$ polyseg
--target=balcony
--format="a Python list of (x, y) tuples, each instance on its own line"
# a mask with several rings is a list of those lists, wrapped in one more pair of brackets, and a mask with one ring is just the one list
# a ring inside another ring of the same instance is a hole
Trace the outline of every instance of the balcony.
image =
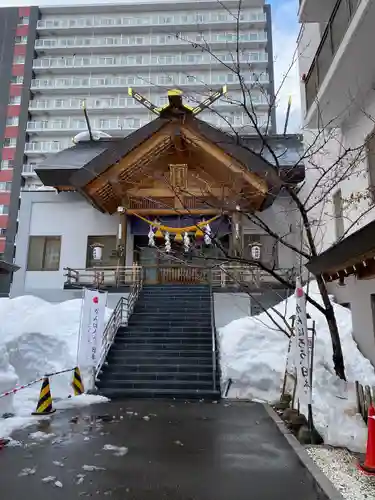
[(26, 142), (24, 151), (26, 155), (30, 156), (31, 155), (41, 155), (53, 153), (56, 153), (63, 150), (73, 146), (72, 142), (61, 143), (56, 141), (52, 142), (27, 143)]
[(24, 164), (22, 168), (22, 176), (26, 178), (31, 177), (36, 177), (35, 168), (36, 165), (28, 164)]
[[(148, 109), (142, 106), (132, 98), (123, 97), (115, 98), (98, 97), (97, 99), (91, 98), (86, 98), (86, 105), (91, 117), (91, 113), (100, 114), (104, 113), (108, 114), (134, 110), (138, 114), (143, 115), (150, 112)], [(58, 111), (58, 115), (82, 115), (82, 110), (83, 100), (77, 98), (67, 99), (36, 99), (29, 102), (29, 110), (33, 116), (43, 115), (43, 118), (51, 112)], [(238, 95), (230, 99), (222, 99), (216, 102), (211, 108), (223, 110), (231, 108), (238, 108), (243, 100), (242, 96)], [(266, 97), (262, 94), (257, 95), (253, 93), (252, 98), (253, 105), (258, 108), (268, 109), (269, 103)], [(162, 106), (168, 103), (168, 99), (163, 96), (147, 96), (156, 106)], [(204, 99), (204, 94), (189, 102), (193, 105)]]
[[(149, 74), (125, 77), (90, 77), (50, 78), (36, 79), (32, 80), (31, 87), (32, 91), (54, 92), (71, 94), (73, 89), (90, 89), (90, 92), (94, 92), (103, 93), (103, 88), (123, 92), (129, 87), (134, 87), (146, 89), (154, 89), (155, 87), (166, 90), (172, 87), (177, 86), (191, 90), (195, 89), (200, 90), (204, 89), (209, 90), (220, 85), (228, 84), (230, 88), (239, 88), (240, 84), (235, 74), (233, 73), (216, 72), (211, 74), (208, 72), (197, 77), (190, 77), (185, 74), (172, 74), (168, 75), (162, 74), (154, 74), (153, 81), (150, 81)], [(269, 77), (265, 72), (257, 74), (249, 71), (246, 83), (255, 87), (263, 86), (269, 84)]]
[(301, 23), (323, 23), (327, 22), (334, 8), (335, 4), (337, 0), (299, 0), (299, 18)]
[[(101, 73), (108, 68), (111, 72), (116, 71), (135, 73), (143, 67), (149, 71), (156, 72), (160, 71), (160, 67), (168, 66), (176, 70), (185, 71), (193, 66), (199, 70), (208, 69), (215, 67), (214, 69), (222, 69), (227, 65), (233, 65), (233, 59), (231, 55), (226, 52), (216, 52), (214, 56), (207, 52), (205, 53), (183, 53), (171, 55), (154, 55), (108, 56), (99, 57), (95, 56), (79, 57), (61, 57), (43, 58), (34, 60), (33, 67), (34, 73), (50, 72), (67, 74), (67, 70), (76, 70), (83, 73), (88, 71)], [(253, 51), (241, 55), (239, 62), (246, 69), (250, 63), (253, 66), (267, 67), (268, 61), (268, 54), (264, 51)]]
[(154, 46), (159, 53), (164, 50), (169, 52), (178, 45), (180, 50), (191, 50), (196, 44), (204, 46), (208, 43), (214, 50), (226, 49), (237, 45), (238, 37), (241, 44), (241, 48), (255, 48), (258, 46), (264, 46), (267, 42), (267, 34), (263, 31), (248, 32), (237, 34), (235, 31), (227, 33), (207, 33), (206, 36), (194, 33), (184, 33), (179, 37), (174, 34), (153, 35), (125, 36), (121, 35), (108, 37), (78, 37), (56, 38), (47, 38), (37, 39), (35, 43), (35, 50), (38, 52), (53, 52), (61, 54), (84, 53), (91, 54), (94, 48), (96, 53), (124, 53), (124, 48), (131, 47), (132, 53), (145, 51), (145, 49), (149, 50)]
[(339, 126), (346, 118), (359, 96), (365, 96), (374, 86), (374, 66), (371, 59), (365, 56), (373, 45), (373, 28), (375, 20), (375, 3), (368, 0), (338, 0), (323, 35), (310, 69), (305, 79), (306, 109), (305, 126), (309, 128), (332, 127)]
[[(93, 30), (99, 33), (119, 33), (125, 29), (128, 33), (138, 33), (164, 31), (169, 28), (170, 29), (181, 31), (196, 29), (196, 25), (213, 25), (211, 27), (223, 29), (233, 27), (236, 22), (232, 15), (223, 9), (194, 13), (167, 13), (165, 12), (149, 14), (150, 13), (135, 14), (126, 16), (92, 16), (64, 18), (49, 20), (39, 20), (37, 24), (37, 28), (40, 33), (82, 33), (85, 29), (89, 33)], [(238, 23), (254, 27), (265, 25), (266, 17), (263, 11), (256, 11), (252, 9), (247, 10), (243, 9)]]
[[(27, 131), (29, 134), (36, 133), (34, 134), (42, 133), (44, 136), (50, 134), (56, 137), (56, 132), (71, 134), (75, 134), (88, 129), (85, 120), (73, 119), (68, 119), (66, 120), (55, 120), (29, 121), (27, 124)], [(142, 118), (132, 118), (116, 117), (118, 118), (99, 120), (91, 120), (91, 125), (93, 129), (121, 135), (125, 135), (147, 124), (152, 119)]]

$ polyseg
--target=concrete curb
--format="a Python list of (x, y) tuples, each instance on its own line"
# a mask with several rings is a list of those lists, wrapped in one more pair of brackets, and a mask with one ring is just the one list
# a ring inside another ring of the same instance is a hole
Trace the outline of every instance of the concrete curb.
[(311, 475), (317, 487), (324, 496), (325, 500), (344, 500), (344, 498), (309, 456), (305, 449), (291, 432), (273, 409), (268, 405), (264, 403), (264, 407), (268, 415), (270, 416), (295, 452), (301, 462)]

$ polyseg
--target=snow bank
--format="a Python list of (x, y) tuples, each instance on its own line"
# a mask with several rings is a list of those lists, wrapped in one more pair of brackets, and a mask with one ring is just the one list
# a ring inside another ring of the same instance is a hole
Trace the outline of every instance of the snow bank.
[[(79, 327), (82, 299), (77, 299), (55, 304), (50, 303), (33, 296), (23, 296), (12, 299), (4, 298), (0, 299), (0, 394), (19, 385), (25, 384), (46, 374), (74, 367), (76, 363)], [(40, 389), (40, 383), (20, 391), (14, 395), (0, 399), (0, 417), (5, 413), (15, 413), (16, 417), (8, 419), (0, 419), (0, 437), (8, 436), (16, 429), (35, 422), (35, 417), (31, 418), (30, 413), (35, 410)], [(67, 397), (72, 394), (71, 384), (72, 372), (55, 376), (50, 379), (52, 397), (54, 401), (60, 400), (59, 407), (64, 408), (102, 402), (106, 399), (93, 396), (81, 398), (74, 403), (75, 397), (63, 404)], [(106, 321), (110, 317), (111, 310), (107, 309), (106, 314)]]
[[(363, 421), (356, 413), (355, 395), (353, 383), (357, 380), (364, 384), (375, 385), (375, 374), (373, 366), (359, 351), (352, 335), (351, 311), (339, 305), (333, 304), (340, 333), (348, 383), (346, 387), (346, 398), (342, 400), (343, 384), (336, 376), (333, 369), (331, 340), (325, 318), (316, 308), (307, 303), (307, 311), (316, 323), (316, 337), (314, 367), (313, 400), (313, 408), (316, 427), (323, 436), (327, 444), (346, 447), (354, 451), (364, 451), (367, 437), (367, 429)], [(280, 397), (280, 389), (284, 373), (288, 342), (287, 337), (277, 329), (265, 312), (255, 317), (249, 317), (234, 321), (220, 330), (219, 335), (221, 347), (221, 367), (223, 384), (231, 377), (233, 381), (233, 391), (229, 392), (230, 397), (258, 399), (272, 403)], [(293, 296), (279, 304), (274, 308), (288, 318), (295, 313), (295, 298)], [(318, 302), (322, 303), (314, 281), (310, 286), (309, 295)], [(282, 321), (271, 309), (267, 311), (281, 325)]]

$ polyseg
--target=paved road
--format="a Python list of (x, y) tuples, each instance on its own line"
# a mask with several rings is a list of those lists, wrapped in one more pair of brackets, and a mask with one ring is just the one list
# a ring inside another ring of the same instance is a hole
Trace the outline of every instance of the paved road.
[[(90, 498), (124, 500), (276, 500), (292, 499), (315, 500), (320, 499), (314, 488), (311, 478), (262, 406), (254, 403), (238, 403), (226, 404), (149, 401), (126, 401), (94, 406), (57, 414), (49, 421), (41, 421), (32, 428), (16, 433), (14, 437), (22, 442), (22, 447), (8, 448), (0, 452), (0, 496), (6, 500), (38, 500), (42, 499), (71, 500)], [(128, 448), (127, 455), (117, 456), (118, 451), (103, 449), (105, 445), (115, 445)], [(55, 434), (42, 441), (29, 435), (37, 431)], [(41, 480), (54, 475), (62, 484), (62, 488)], [(18, 476), (23, 469), (37, 467), (34, 475)], [(101, 467), (106, 470), (86, 471), (81, 468), (85, 465)]]

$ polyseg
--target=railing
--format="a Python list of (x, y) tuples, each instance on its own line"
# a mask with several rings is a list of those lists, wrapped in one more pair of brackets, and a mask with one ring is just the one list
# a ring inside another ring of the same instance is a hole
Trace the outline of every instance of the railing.
[(70, 147), (74, 145), (72, 144), (62, 144), (58, 142), (42, 142), (38, 143), (26, 143), (25, 146), (25, 150), (24, 148), (25, 153), (33, 153), (31, 152), (39, 153), (43, 153), (58, 152)]
[[(90, 30), (94, 28), (128, 27), (132, 26), (137, 27), (150, 27), (161, 26), (163, 27), (181, 25), (193, 25), (195, 28), (197, 24), (217, 23), (236, 22), (233, 15), (223, 10), (208, 12), (202, 12), (195, 14), (161, 14), (147, 15), (143, 13), (139, 15), (123, 17), (97, 17), (93, 16), (81, 17), (73, 17), (69, 19), (39, 20), (37, 23), (37, 29), (66, 29), (77, 28), (81, 29), (86, 28)], [(266, 22), (266, 16), (264, 12), (254, 12), (251, 10), (242, 10), (239, 20), (240, 23), (259, 22)]]
[[(132, 108), (137, 109), (137, 112), (149, 112), (146, 108), (140, 106), (134, 99), (130, 98), (108, 99), (98, 97), (98, 99), (86, 99), (86, 107), (92, 111), (108, 111), (108, 109), (127, 109)], [(32, 100), (29, 104), (29, 110), (33, 111), (38, 110), (82, 110), (83, 99), (51, 99), (49, 100)], [(243, 99), (240, 95), (234, 95), (227, 100), (223, 99), (214, 104), (213, 107), (228, 106), (240, 106)], [(252, 101), (254, 105), (269, 105), (265, 96), (252, 94)], [(150, 101), (159, 107), (169, 103), (167, 99), (160, 99), (159, 96), (151, 96)], [(204, 97), (192, 101), (193, 104), (197, 104)]]
[[(259, 287), (262, 283), (271, 284), (277, 283), (277, 279), (253, 266), (229, 264), (224, 264), (219, 267), (206, 267), (186, 264), (166, 265), (155, 265), (116, 267), (102, 267), (83, 269), (64, 268), (66, 280), (65, 286), (72, 287), (80, 287), (85, 286), (101, 288), (117, 288), (125, 286), (133, 286), (141, 273), (143, 283), (157, 284), (180, 283), (190, 284), (197, 283), (210, 283), (214, 289), (223, 288), (239, 288), (243, 285), (249, 285)], [(275, 273), (286, 279), (291, 279), (291, 269), (275, 269)]]
[(217, 389), (217, 358), (216, 360), (217, 352), (217, 343), (215, 317), (214, 303), (214, 299), (212, 283), (212, 270), (210, 270), (209, 278), (210, 294), (210, 300), (211, 318), (212, 340), (212, 356), (213, 372), (212, 374), (213, 378), (212, 383), (213, 381), (213, 391), (215, 392)]
[(323, 35), (315, 56), (305, 80), (306, 98), (306, 108), (308, 111), (316, 98), (322, 83), (330, 68), (336, 53), (345, 35), (358, 6), (361, 0), (338, 0), (335, 6), (329, 21)]
[(66, 271), (65, 277), (67, 278), (66, 283), (69, 286), (96, 286), (97, 288), (104, 287), (111, 287), (130, 286), (137, 282), (139, 275), (142, 269), (140, 266), (133, 265), (135, 266), (123, 267), (102, 267), (83, 269), (74, 269), (67, 267), (63, 269)]
[[(193, 65), (220, 64), (220, 60), (229, 64), (238, 61), (232, 57), (228, 58), (226, 53), (217, 53), (215, 57), (209, 54), (183, 54), (167, 56), (165, 55), (154, 56), (150, 55), (130, 56), (108, 57), (84, 57), (56, 58), (44, 58), (34, 60), (33, 69), (48, 69), (55, 68), (59, 69), (100, 67), (107, 68), (119, 68), (128, 69), (135, 66), (138, 69), (143, 66), (149, 67), (172, 66), (185, 65), (189, 66)], [(244, 64), (263, 62), (268, 62), (268, 57), (267, 52), (257, 51), (241, 54), (238, 62)]]
[(134, 280), (129, 294), (127, 298), (122, 297), (117, 304), (109, 320), (103, 333), (103, 338), (101, 351), (97, 367), (96, 366), (95, 378), (97, 378), (104, 362), (113, 343), (117, 331), (120, 326), (127, 326), (129, 320), (142, 288), (143, 282), (142, 277), (141, 268), (137, 267), (134, 276)]
[(177, 37), (173, 34), (159, 35), (116, 36), (98, 37), (80, 37), (58, 38), (44, 38), (35, 40), (35, 49), (67, 49), (83, 47), (89, 49), (95, 47), (106, 47), (111, 48), (132, 47), (165, 46), (174, 45), (172, 46), (190, 47), (196, 43), (222, 44), (237, 43), (239, 40), (242, 44), (248, 42), (267, 42), (267, 36), (265, 32), (237, 34), (236, 32), (224, 34), (210, 32), (205, 38), (201, 35), (191, 34), (191, 37), (188, 33), (183, 37)]
[[(227, 84), (234, 86), (239, 86), (239, 82), (235, 74), (219, 72), (213, 72), (212, 75), (208, 69), (204, 75), (199, 75), (197, 78), (191, 79), (183, 73), (171, 74), (170, 76), (154, 74), (151, 82), (148, 74), (143, 76), (141, 75), (134, 77), (105, 77), (101, 76), (97, 77), (46, 78), (31, 80), (31, 90), (40, 89), (62, 89), (66, 90), (72, 88), (88, 88), (117, 87), (123, 89), (130, 86), (145, 87), (150, 87), (154, 88), (156, 84), (160, 87), (169, 88), (176, 85), (182, 86), (193, 87), (210, 86), (214, 85)], [(247, 75), (245, 84), (269, 84), (269, 75), (264, 72), (260, 73), (253, 72)], [(232, 80), (228, 81), (229, 76)]]

